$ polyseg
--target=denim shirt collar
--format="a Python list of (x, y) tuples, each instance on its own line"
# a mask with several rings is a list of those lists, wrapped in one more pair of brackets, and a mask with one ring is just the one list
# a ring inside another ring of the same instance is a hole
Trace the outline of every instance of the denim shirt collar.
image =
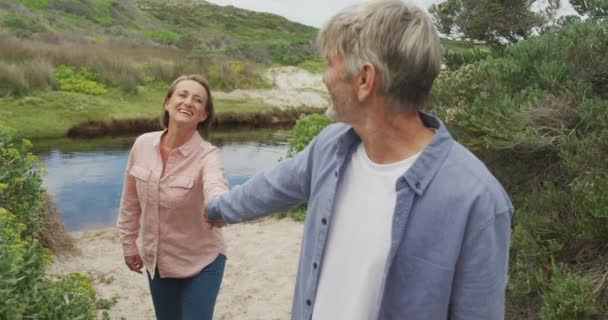
[[(410, 169), (405, 172), (397, 182), (396, 187), (398, 191), (407, 185), (418, 195), (422, 195), (443, 163), (454, 142), (453, 139), (440, 119), (435, 116), (423, 112), (419, 112), (422, 121), (425, 126), (437, 130), (430, 143), (426, 146)], [(362, 141), (352, 127), (338, 138), (337, 153), (338, 157), (344, 159), (349, 158), (355, 150), (355, 146)]]

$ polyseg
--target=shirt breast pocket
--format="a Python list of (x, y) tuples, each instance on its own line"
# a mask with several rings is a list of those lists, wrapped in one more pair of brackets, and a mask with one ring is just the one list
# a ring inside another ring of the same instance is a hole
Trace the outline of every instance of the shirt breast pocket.
[[(189, 198), (192, 194), (192, 190), (194, 185), (194, 178), (187, 176), (169, 176), (167, 179), (167, 193), (165, 199), (162, 200), (162, 205), (168, 208), (175, 208), (180, 206), (184, 204)], [(202, 197), (200, 201), (203, 201)]]
[(128, 173), (135, 178), (136, 184), (136, 188), (138, 196), (139, 201), (142, 206), (146, 204), (148, 196), (148, 188), (149, 188), (148, 184), (151, 173), (151, 170), (135, 165), (134, 164)]

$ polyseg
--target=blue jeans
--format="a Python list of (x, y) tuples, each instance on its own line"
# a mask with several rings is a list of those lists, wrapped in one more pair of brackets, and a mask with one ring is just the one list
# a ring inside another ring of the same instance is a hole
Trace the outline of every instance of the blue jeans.
[(160, 278), (157, 270), (155, 279), (150, 279), (150, 275), (148, 272), (148, 279), (157, 320), (212, 320), (216, 300), (223, 276), (226, 257), (220, 254), (212, 263), (207, 266), (199, 273), (191, 277), (185, 278)]

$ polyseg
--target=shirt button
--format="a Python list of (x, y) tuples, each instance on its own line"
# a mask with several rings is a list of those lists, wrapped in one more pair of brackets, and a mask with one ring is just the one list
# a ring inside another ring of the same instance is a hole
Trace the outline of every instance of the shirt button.
[(326, 217), (325, 219), (324, 217), (321, 221), (323, 225), (326, 225), (327, 223)]
[(416, 182), (415, 185), (416, 188), (419, 189), (421, 184), (419, 183), (421, 182)]
[(309, 306), (311, 306), (311, 300), (307, 299), (309, 300), (306, 300), (306, 304)]
[(338, 172), (336, 169), (335, 173), (335, 177), (338, 177)]
[(317, 265), (318, 267), (317, 263), (313, 263), (313, 268), (316, 269), (317, 269)]

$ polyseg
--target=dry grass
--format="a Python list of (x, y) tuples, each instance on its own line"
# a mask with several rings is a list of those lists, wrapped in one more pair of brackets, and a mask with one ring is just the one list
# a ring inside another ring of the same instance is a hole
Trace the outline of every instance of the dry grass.
[(221, 89), (247, 88), (264, 86), (262, 78), (258, 72), (258, 67), (248, 63), (240, 62), (235, 66), (232, 62), (220, 60), (195, 59), (190, 57), (190, 53), (184, 50), (165, 47), (133, 47), (108, 44), (88, 44), (68, 43), (58, 39), (52, 42), (19, 39), (4, 35), (0, 35), (0, 90), (0, 95), (17, 95), (36, 90), (47, 90), (56, 86), (52, 71), (59, 65), (87, 68), (97, 73), (103, 82), (111, 87), (118, 87), (127, 92), (135, 92), (138, 86), (143, 85), (150, 81), (169, 83), (182, 74), (200, 73), (206, 76), (214, 88)]
[(41, 228), (38, 234), (39, 241), (55, 255), (64, 254), (73, 254), (77, 252), (74, 241), (66, 231), (62, 222), (61, 216), (59, 211), (48, 194), (45, 194), (44, 209), (44, 214)]

